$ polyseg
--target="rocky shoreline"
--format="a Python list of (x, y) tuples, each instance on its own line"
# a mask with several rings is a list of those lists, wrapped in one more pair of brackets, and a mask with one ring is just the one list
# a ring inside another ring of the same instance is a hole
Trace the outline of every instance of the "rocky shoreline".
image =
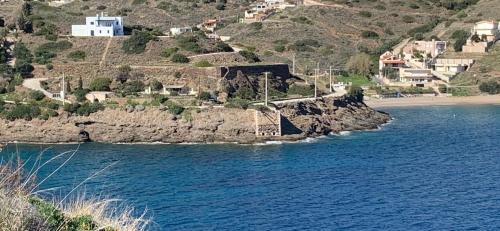
[(331, 98), (319, 99), (314, 102), (297, 102), (275, 106), (281, 115), (282, 136), (270, 136), (260, 137), (256, 135), (256, 111), (231, 108), (210, 107), (201, 109), (191, 110), (186, 114), (176, 116), (156, 108), (149, 108), (143, 111), (128, 112), (123, 109), (108, 109), (92, 114), (88, 117), (72, 116), (62, 112), (60, 116), (45, 121), (36, 119), (30, 121), (19, 120), (15, 121), (0, 121), (0, 143), (18, 142), (23, 143), (74, 143), (86, 141), (109, 143), (236, 143), (243, 144), (262, 143), (268, 141), (296, 141), (310, 137), (314, 137), (347, 131), (375, 129), (391, 120), (388, 114), (377, 111), (349, 96), (339, 98)]

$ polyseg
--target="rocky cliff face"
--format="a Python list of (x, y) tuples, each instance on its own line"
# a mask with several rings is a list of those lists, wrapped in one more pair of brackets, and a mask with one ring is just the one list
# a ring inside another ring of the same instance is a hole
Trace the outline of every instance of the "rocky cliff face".
[(301, 102), (290, 104), (278, 105), (277, 107), (281, 112), (283, 117), (282, 128), (284, 134), (300, 134), (306, 136), (326, 135), (332, 133), (337, 133), (343, 131), (348, 131), (372, 129), (376, 129), (381, 125), (388, 122), (391, 118), (387, 113), (377, 111), (367, 106), (361, 102), (357, 102), (353, 97), (343, 97), (341, 98), (327, 98), (310, 102)]
[(209, 108), (190, 110), (182, 116), (174, 116), (168, 112), (153, 108), (129, 113), (123, 109), (107, 110), (95, 113), (88, 117), (70, 116), (64, 113), (60, 116), (46, 121), (36, 119), (31, 121), (0, 121), (0, 142), (37, 142), (46, 143), (81, 142), (86, 138), (98, 142), (121, 143), (150, 142), (180, 143), (185, 142), (202, 143), (225, 142), (250, 143), (261, 142), (268, 140), (292, 140), (349, 130), (359, 130), (376, 128), (390, 119), (389, 115), (374, 110), (347, 97), (338, 99), (324, 99), (313, 102), (306, 102), (278, 105), (277, 109), (282, 113), (282, 124), (283, 136), (277, 137), (255, 137), (255, 110), (248, 110), (224, 108)]

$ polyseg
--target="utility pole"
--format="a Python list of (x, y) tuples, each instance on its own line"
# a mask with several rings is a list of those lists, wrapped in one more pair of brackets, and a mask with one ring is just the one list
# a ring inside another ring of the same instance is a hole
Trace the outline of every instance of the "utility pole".
[(329, 69), (329, 83), (330, 93), (334, 92), (333, 91), (332, 82), (332, 66), (330, 66)]
[(268, 76), (269, 72), (265, 72), (264, 75), (265, 73), (265, 102), (264, 104), (267, 108), (268, 104)]
[(66, 91), (65, 87), (66, 89), (65, 82), (65, 75), (63, 72), (62, 83), (62, 89), (60, 94), (60, 98), (61, 96), (63, 103), (63, 107), (65, 104), (65, 89)]
[(296, 72), (296, 56), (294, 53), (293, 58), (292, 68), (292, 72), (295, 76)]
[(318, 69), (315, 69), (314, 84), (314, 98), (317, 98), (317, 78), (319, 71)]

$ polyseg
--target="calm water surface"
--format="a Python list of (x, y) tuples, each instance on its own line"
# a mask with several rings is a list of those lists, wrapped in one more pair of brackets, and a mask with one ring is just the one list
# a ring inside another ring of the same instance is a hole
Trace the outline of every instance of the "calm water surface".
[[(151, 230), (415, 230), (468, 230), (473, 229), (496, 230), (500, 228), (500, 106), (456, 106), (395, 109), (387, 109), (396, 120), (378, 131), (355, 132), (348, 135), (327, 137), (310, 142), (263, 146), (215, 145), (128, 145), (84, 144), (65, 167), (43, 184), (42, 189), (60, 187), (55, 193), (61, 196), (99, 170), (109, 167), (82, 187), (88, 194), (98, 194), (120, 199), (142, 211), (146, 209), (155, 222)], [(17, 145), (24, 158), (35, 158), (46, 145)], [(45, 152), (43, 158), (47, 159), (59, 153), (72, 149), (76, 145), (57, 145)], [(65, 160), (59, 159), (44, 168), (39, 174), (41, 180)], [(11, 145), (1, 153), (6, 157), (15, 151), (16, 146)]]

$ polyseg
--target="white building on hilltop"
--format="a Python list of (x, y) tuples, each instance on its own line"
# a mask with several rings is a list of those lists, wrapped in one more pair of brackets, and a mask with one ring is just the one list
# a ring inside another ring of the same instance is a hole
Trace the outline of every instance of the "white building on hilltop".
[(104, 37), (123, 36), (124, 34), (123, 24), (122, 17), (112, 17), (106, 16), (103, 12), (101, 15), (97, 15), (94, 17), (86, 17), (86, 25), (72, 25), (72, 36), (99, 36)]

